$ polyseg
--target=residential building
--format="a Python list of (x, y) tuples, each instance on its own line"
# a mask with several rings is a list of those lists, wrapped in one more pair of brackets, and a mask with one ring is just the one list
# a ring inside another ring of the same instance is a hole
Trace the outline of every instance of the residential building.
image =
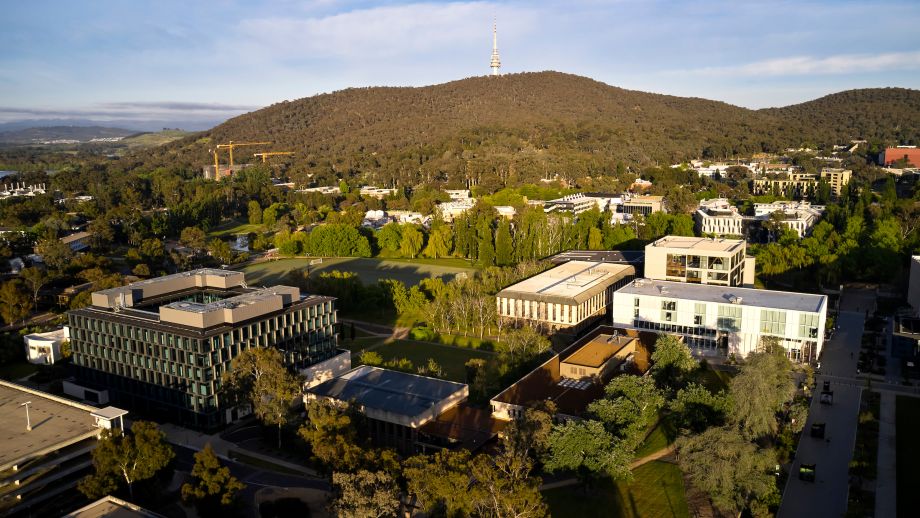
[(896, 147), (888, 147), (882, 152), (879, 158), (879, 162), (885, 166), (889, 166), (900, 160), (905, 160), (908, 166), (920, 167), (920, 150), (915, 146), (898, 146)]
[(830, 186), (835, 197), (839, 197), (842, 195), (844, 187), (849, 183), (853, 171), (840, 168), (823, 168), (819, 175), (821, 179), (827, 182)]
[(307, 389), (304, 398), (305, 403), (315, 399), (330, 400), (340, 405), (354, 405), (367, 417), (370, 436), (378, 446), (394, 448), (404, 454), (416, 453), (424, 448), (419, 444), (419, 428), (467, 399), (469, 392), (468, 385), (365, 365), (351, 370), (332, 379)]
[(743, 357), (762, 346), (764, 337), (776, 339), (793, 361), (814, 362), (819, 358), (824, 337), (824, 330), (828, 303), (826, 296), (809, 294), (733, 287), (703, 285), (647, 279), (637, 279), (616, 292), (613, 303), (613, 325), (635, 329), (678, 334), (684, 337), (686, 343), (699, 354)]
[(644, 276), (649, 279), (668, 280), (680, 282), (729, 286), (754, 285), (754, 258), (746, 256), (746, 242), (740, 239), (704, 238), (677, 236), (665, 236), (647, 245), (645, 249), (645, 263)]
[(557, 413), (554, 417), (557, 421), (581, 417), (590, 403), (603, 397), (606, 384), (617, 375), (628, 374), (642, 375), (648, 370), (650, 354), (657, 337), (656, 333), (614, 327), (603, 325), (595, 328), (561, 352), (552, 357), (490, 400), (493, 419), (508, 421), (520, 417), (531, 404), (550, 401), (555, 404)]
[(763, 222), (774, 218), (785, 227), (795, 232), (801, 238), (807, 235), (811, 229), (821, 218), (825, 210), (825, 205), (813, 205), (806, 201), (777, 201), (772, 203), (754, 203), (755, 219)]
[(663, 212), (663, 196), (650, 196), (642, 195), (640, 196), (632, 196), (625, 199), (622, 206), (621, 212), (625, 214), (635, 215), (639, 214), (646, 216), (654, 212)]
[(339, 186), (320, 186), (318, 187), (307, 187), (296, 190), (296, 192), (303, 193), (309, 193), (313, 192), (326, 195), (341, 195), (341, 190)]
[(0, 510), (0, 515), (58, 516), (47, 507), (66, 492), (73, 491), (78, 481), (92, 470), (92, 451), (98, 443), (99, 436), (106, 429), (123, 429), (125, 411), (111, 407), (101, 409), (0, 380), (0, 438)]
[(727, 199), (718, 198), (709, 200), (702, 200), (694, 215), (697, 231), (704, 235), (723, 236), (744, 236), (746, 232), (745, 218), (738, 211)]
[(88, 249), (90, 246), (90, 240), (93, 233), (82, 231), (60, 238), (60, 241), (70, 247), (72, 251), (79, 252)]
[(99, 387), (105, 387), (116, 403), (153, 417), (200, 429), (214, 430), (246, 413), (246, 409), (231, 406), (223, 396), (220, 377), (229, 369), (231, 360), (249, 348), (273, 347), (279, 350), (287, 367), (302, 370), (338, 355), (334, 328), (337, 320), (333, 297), (303, 294), (295, 287), (249, 288), (242, 272), (224, 270), (201, 269), (137, 282), (126, 286), (94, 292), (90, 306), (68, 312), (75, 381), (69, 386), (81, 388), (76, 397), (100, 397)]
[(365, 186), (360, 188), (359, 195), (366, 196), (381, 199), (392, 196), (396, 195), (399, 189), (393, 188), (380, 188), (372, 186)]
[(32, 333), (23, 336), (27, 361), (34, 364), (49, 365), (54, 363), (62, 358), (61, 349), (61, 344), (68, 339), (66, 327), (65, 328), (43, 333)]
[(627, 283), (635, 276), (635, 268), (630, 265), (572, 260), (501, 290), (496, 296), (497, 311), (499, 318), (532, 323), (552, 330), (570, 328), (575, 331), (583, 329), (606, 314), (615, 290)]

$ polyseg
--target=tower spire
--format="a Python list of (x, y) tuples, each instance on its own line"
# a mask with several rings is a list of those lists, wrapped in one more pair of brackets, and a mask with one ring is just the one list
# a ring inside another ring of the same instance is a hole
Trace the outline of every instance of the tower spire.
[(497, 23), (493, 20), (493, 46), (490, 64), (491, 70), (492, 70), (491, 75), (496, 76), (500, 75), (499, 70), (501, 66), (498, 49), (497, 42)]

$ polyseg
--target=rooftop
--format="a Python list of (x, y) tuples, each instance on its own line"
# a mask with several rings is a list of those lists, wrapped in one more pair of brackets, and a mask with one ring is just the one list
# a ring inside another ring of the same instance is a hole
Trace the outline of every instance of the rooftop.
[(619, 351), (638, 338), (628, 336), (605, 334), (600, 334), (567, 356), (561, 359), (562, 363), (595, 368), (602, 365)]
[(808, 312), (819, 312), (827, 302), (827, 296), (802, 293), (735, 287), (696, 284), (646, 279), (636, 279), (616, 292), (615, 297), (619, 295), (642, 295), (666, 298), (730, 304), (735, 300), (739, 305)]
[(112, 496), (106, 496), (84, 507), (63, 516), (63, 518), (162, 518), (162, 515), (153, 512), (131, 503), (122, 500)]
[(90, 237), (92, 233), (83, 231), (85, 232), (80, 232), (76, 233), (60, 238), (60, 241), (65, 244), (69, 244), (76, 241)]
[(623, 251), (599, 250), (595, 251), (591, 250), (572, 250), (570, 251), (562, 252), (549, 258), (549, 261), (555, 264), (565, 263), (571, 261), (583, 261), (622, 264), (643, 264), (645, 254), (643, 250)]
[(565, 304), (580, 303), (603, 291), (610, 285), (626, 276), (635, 275), (635, 269), (628, 265), (589, 261), (572, 260), (501, 290), (499, 296)]
[(669, 235), (661, 238), (648, 245), (647, 248), (660, 248), (683, 249), (687, 251), (704, 252), (730, 252), (745, 248), (746, 244), (744, 240), (739, 240), (719, 238), (718, 239), (691, 237)]
[(415, 419), (437, 406), (443, 401), (460, 394), (465, 398), (468, 393), (467, 385), (459, 383), (369, 366), (361, 366), (333, 379), (308, 389), (309, 393), (342, 401), (353, 401), (364, 408)]
[[(0, 421), (0, 471), (4, 471), (13, 465), (95, 435), (100, 431), (94, 425), (94, 420), (90, 413), (97, 409), (7, 382), (0, 381), (0, 415), (4, 416)], [(21, 405), (29, 401), (29, 414), (32, 430), (26, 431), (26, 410)]]

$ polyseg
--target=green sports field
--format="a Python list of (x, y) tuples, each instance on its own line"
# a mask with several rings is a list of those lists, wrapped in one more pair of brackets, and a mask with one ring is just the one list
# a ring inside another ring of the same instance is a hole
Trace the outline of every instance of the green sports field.
[[(442, 277), (446, 282), (461, 273), (471, 276), (477, 271), (468, 266), (468, 262), (456, 259), (426, 260), (375, 259), (363, 258), (324, 258), (320, 264), (310, 266), (311, 275), (319, 272), (336, 270), (356, 273), (365, 284), (374, 284), (383, 279), (397, 279), (409, 286), (415, 285), (422, 279), (434, 276)], [(295, 258), (256, 263), (243, 267), (248, 283), (252, 285), (269, 285), (281, 283), (288, 272), (305, 268), (309, 265), (311, 258)]]

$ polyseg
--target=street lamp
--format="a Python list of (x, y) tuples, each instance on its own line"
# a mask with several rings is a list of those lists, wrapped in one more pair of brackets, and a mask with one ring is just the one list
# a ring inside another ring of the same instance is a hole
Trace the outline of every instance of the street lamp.
[(27, 424), (26, 430), (31, 431), (32, 429), (30, 420), (29, 409), (29, 405), (31, 404), (31, 400), (26, 402), (19, 405), (21, 406), (25, 406), (26, 410)]

